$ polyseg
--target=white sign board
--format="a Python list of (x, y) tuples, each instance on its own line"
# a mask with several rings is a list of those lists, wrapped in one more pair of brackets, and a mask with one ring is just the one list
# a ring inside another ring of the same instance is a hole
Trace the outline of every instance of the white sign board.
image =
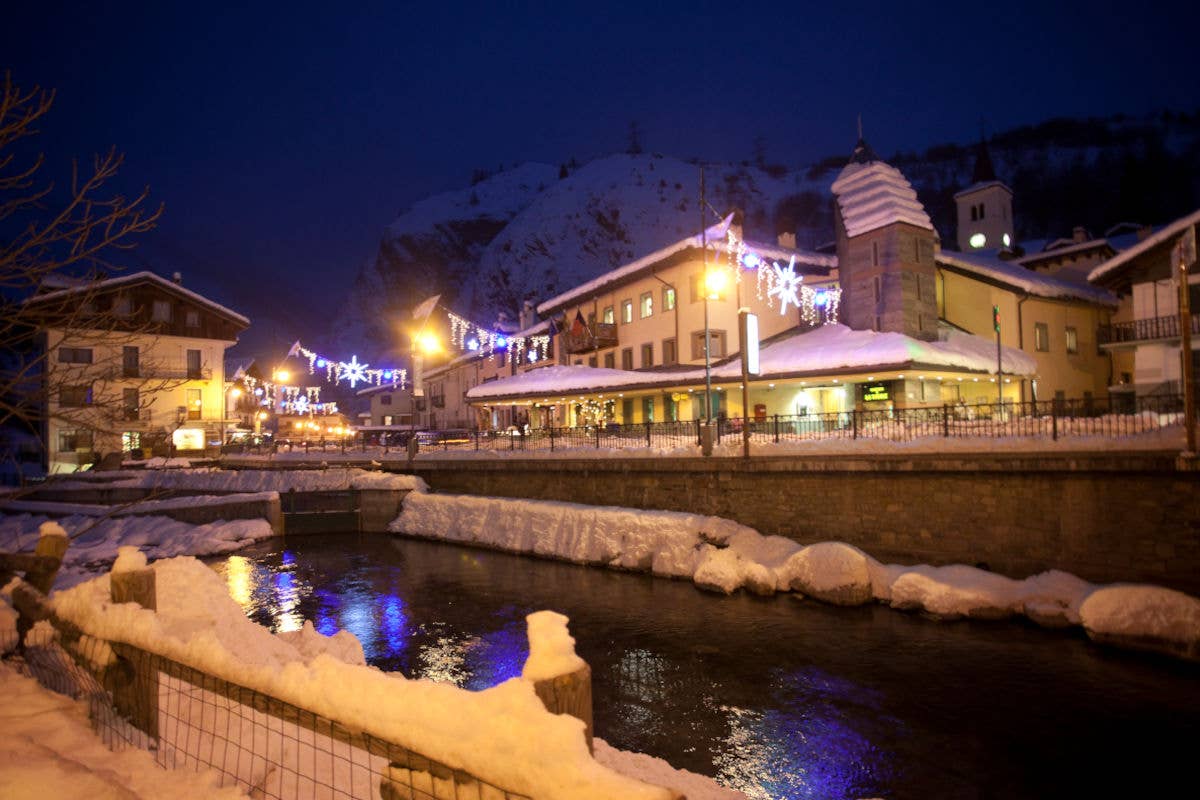
[(747, 375), (760, 375), (759, 352), (759, 332), (757, 316), (747, 312), (744, 316), (744, 326), (742, 348), (743, 356), (746, 366)]
[(179, 428), (174, 431), (172, 435), (173, 446), (177, 450), (205, 450), (205, 431), (200, 428)]

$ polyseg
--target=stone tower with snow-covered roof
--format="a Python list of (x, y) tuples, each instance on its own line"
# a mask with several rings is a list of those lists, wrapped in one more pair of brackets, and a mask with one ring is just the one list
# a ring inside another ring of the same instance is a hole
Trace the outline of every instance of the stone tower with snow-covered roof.
[(1014, 244), (1014, 235), (1012, 205), (1013, 191), (1006, 185), (997, 179), (987, 146), (982, 140), (978, 145), (971, 186), (953, 195), (957, 208), (957, 245), (963, 253), (974, 250), (1008, 248)]
[(832, 185), (840, 282), (842, 291), (840, 319), (852, 329), (894, 331), (925, 340), (937, 339), (936, 271), (934, 258), (936, 234), (930, 219), (909, 182), (897, 169), (880, 160), (861, 137), (850, 160)]

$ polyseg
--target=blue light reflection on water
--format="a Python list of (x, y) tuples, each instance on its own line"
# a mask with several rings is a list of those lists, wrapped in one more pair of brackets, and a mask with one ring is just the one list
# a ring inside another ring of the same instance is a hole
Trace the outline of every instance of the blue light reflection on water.
[[(358, 636), (371, 663), (413, 677), (440, 678), (477, 691), (519, 674), (527, 653), (523, 615), (546, 607), (568, 614), (580, 654), (592, 665), (597, 732), (615, 746), (667, 758), (674, 766), (710, 775), (754, 798), (953, 797), (1080, 796), (1138, 778), (1146, 796), (1184, 776), (1163, 765), (1186, 764), (1188, 744), (1200, 730), (1200, 673), (1182, 665), (1165, 666), (1088, 647), (1079, 638), (1005, 623), (936, 624), (879, 607), (840, 609), (786, 598), (710, 597), (685, 584), (421, 542), (312, 536), (281, 555), (265, 543), (219, 562), (232, 594), (255, 620), (279, 630), (289, 608), (328, 635), (345, 626)], [(1143, 741), (1159, 753), (1152, 765), (1131, 757), (1134, 744)], [(1085, 760), (1106, 764), (1102, 774), (1062, 768)]]

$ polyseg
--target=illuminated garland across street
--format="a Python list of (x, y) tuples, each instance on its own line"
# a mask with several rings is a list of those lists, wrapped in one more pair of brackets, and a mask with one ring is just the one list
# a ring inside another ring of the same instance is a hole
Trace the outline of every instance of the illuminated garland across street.
[(268, 381), (259, 381), (248, 374), (240, 379), (252, 395), (259, 406), (269, 408), (278, 407), (279, 413), (304, 416), (308, 415), (319, 416), (339, 413), (336, 402), (320, 402), (320, 386), (303, 387), (278, 384)]
[(786, 314), (789, 304), (799, 309), (802, 320), (809, 325), (837, 323), (842, 290), (837, 286), (816, 288), (801, 285), (803, 277), (795, 273), (795, 254), (785, 267), (775, 260), (770, 262), (748, 247), (733, 231), (728, 230), (726, 250), (729, 266), (733, 271), (737, 281), (742, 281), (742, 271), (755, 270), (757, 282), (756, 289), (758, 299), (764, 301), (770, 309), (778, 299), (780, 315)]
[(377, 385), (389, 384), (404, 389), (406, 384), (407, 370), (395, 368), (371, 369), (369, 364), (359, 362), (354, 354), (349, 361), (345, 361), (328, 358), (306, 348), (297, 340), (288, 353), (288, 357), (303, 356), (308, 362), (309, 374), (315, 374), (317, 370), (323, 370), (327, 381), (338, 383), (345, 379), (351, 388), (355, 388), (359, 382)]
[(514, 337), (502, 332), (493, 331), (472, 322), (447, 310), (450, 326), (451, 344), (461, 351), (477, 352), (485, 356), (494, 355), (498, 358), (501, 352), (511, 351), (518, 362), (526, 359), (530, 364), (547, 358), (550, 341), (549, 335), (538, 335), (527, 337)]

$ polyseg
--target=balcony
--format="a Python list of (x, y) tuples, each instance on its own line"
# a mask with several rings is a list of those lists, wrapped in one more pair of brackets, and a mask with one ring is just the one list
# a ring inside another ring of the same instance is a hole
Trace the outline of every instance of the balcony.
[(617, 326), (611, 323), (595, 323), (591, 328), (578, 335), (565, 330), (561, 335), (563, 346), (566, 353), (572, 354), (589, 352), (618, 345)]
[(146, 409), (134, 408), (122, 408), (118, 414), (120, 421), (129, 422), (140, 422), (147, 423), (151, 421), (151, 410), (147, 408)]
[[(1112, 345), (1133, 344), (1152, 341), (1180, 339), (1180, 327), (1178, 315), (1139, 319), (1127, 322), (1116, 323), (1099, 327), (1097, 333), (1098, 345)], [(1192, 314), (1191, 319), (1191, 331), (1193, 335), (1200, 334), (1200, 314)]]

